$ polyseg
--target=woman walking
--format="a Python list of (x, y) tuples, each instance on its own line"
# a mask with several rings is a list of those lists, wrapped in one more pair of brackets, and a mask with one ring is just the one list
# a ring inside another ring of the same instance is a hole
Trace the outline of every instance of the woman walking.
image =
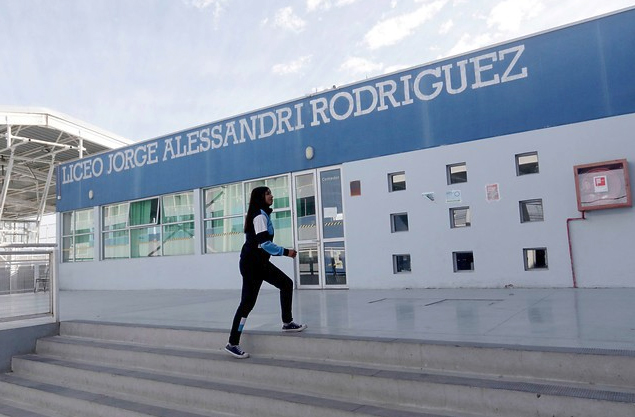
[(274, 229), (270, 217), (272, 211), (273, 197), (270, 188), (262, 186), (252, 190), (244, 225), (245, 241), (241, 251), (239, 266), (243, 281), (240, 303), (234, 317), (228, 343), (224, 350), (236, 358), (246, 358), (250, 355), (241, 349), (239, 345), (241, 334), (247, 318), (254, 307), (262, 282), (266, 281), (280, 290), (280, 298), (282, 321), (282, 330), (288, 332), (298, 332), (307, 328), (306, 324), (297, 324), (293, 322), (292, 311), (293, 281), (283, 272), (270, 262), (270, 256), (287, 256), (295, 259), (297, 252), (293, 249), (283, 248), (273, 243)]

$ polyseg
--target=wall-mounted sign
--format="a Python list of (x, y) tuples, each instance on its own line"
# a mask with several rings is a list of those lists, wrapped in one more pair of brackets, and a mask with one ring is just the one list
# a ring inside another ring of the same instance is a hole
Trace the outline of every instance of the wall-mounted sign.
[(629, 175), (628, 170), (628, 161), (625, 159), (574, 166), (574, 170), (578, 210), (583, 211), (632, 206)]
[(500, 201), (499, 184), (495, 183), (496, 184), (490, 184), (486, 185), (486, 201), (490, 202), (491, 201)]
[(450, 190), (446, 192), (446, 203), (454, 203), (461, 202), (462, 200), (461, 194), (461, 190)]

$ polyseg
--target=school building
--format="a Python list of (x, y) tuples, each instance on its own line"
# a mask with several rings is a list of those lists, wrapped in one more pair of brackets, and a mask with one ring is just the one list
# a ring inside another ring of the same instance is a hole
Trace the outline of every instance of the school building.
[(68, 290), (113, 289), (235, 289), (241, 287), (238, 260), (249, 193), (255, 186), (266, 185), (274, 192), (275, 243), (299, 250), (297, 259), (271, 258), (301, 289), (364, 288), (635, 287), (634, 220), (629, 176), (635, 156), (635, 8), (629, 9), (398, 72), (333, 89), (58, 165), (56, 185), (60, 288)]

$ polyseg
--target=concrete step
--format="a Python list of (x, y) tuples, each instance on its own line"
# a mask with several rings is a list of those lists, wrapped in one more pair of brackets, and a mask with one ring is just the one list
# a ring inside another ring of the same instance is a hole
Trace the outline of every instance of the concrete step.
[[(307, 332), (292, 334), (251, 331), (245, 333), (241, 339), (241, 347), (249, 352), (264, 356), (288, 358), (304, 358), (347, 363), (365, 363), (425, 370), (446, 371), (549, 380), (628, 387), (635, 388), (635, 350), (541, 347), (460, 342), (433, 342), (414, 340), (318, 335)], [(175, 328), (160, 326), (146, 326), (76, 321), (61, 322), (60, 335), (155, 345), (215, 350), (226, 344), (228, 335), (226, 330), (209, 330), (197, 328)]]
[[(282, 391), (271, 389), (261, 384), (246, 383), (236, 384), (228, 383), (209, 378), (203, 379), (159, 372), (90, 364), (85, 362), (62, 360), (39, 355), (28, 355), (14, 359), (15, 373), (23, 378), (40, 380), (50, 384), (55, 383), (74, 390), (88, 386), (94, 395), (102, 395), (107, 392), (111, 398), (137, 400), (143, 398), (146, 403), (164, 402), (173, 406), (187, 406), (197, 410), (221, 410), (241, 416), (278, 417), (304, 416), (311, 417), (360, 416), (441, 417), (441, 414), (427, 412), (397, 405), (385, 406), (350, 400), (339, 400), (321, 396), (314, 396), (286, 390)], [(454, 414), (443, 414), (444, 417), (458, 416)]]
[[(40, 380), (22, 377), (11, 373), (0, 375), (0, 398), (12, 398), (11, 405), (0, 411), (7, 412), (9, 417), (69, 417), (73, 416), (90, 417), (230, 417), (237, 417), (227, 413), (199, 413), (158, 406), (154, 404), (137, 402), (111, 396), (78, 389), (73, 389), (57, 383), (47, 383)], [(49, 410), (44, 412), (36, 412), (28, 411), (36, 407), (41, 410)]]
[(62, 417), (57, 414), (53, 415), (50, 410), (45, 410), (29, 405), (9, 400), (6, 398), (0, 398), (0, 417)]
[[(567, 351), (509, 346), (431, 343), (390, 339), (335, 337), (304, 333), (246, 332), (240, 344), (253, 355), (247, 360), (237, 360), (221, 351), (227, 340), (227, 331), (172, 327), (83, 322), (62, 322), (60, 328), (61, 335), (38, 340), (36, 353), (12, 358), (12, 373), (0, 375), (0, 397), (14, 401), (11, 409), (54, 410), (45, 417), (84, 416), (172, 416), (183, 417), (232, 415), (267, 417), (301, 416), (492, 417), (589, 417), (594, 416), (635, 417), (635, 389), (631, 384), (635, 355), (629, 351)], [(584, 365), (584, 371), (565, 369)], [(559, 369), (552, 371), (545, 363)], [(614, 373), (619, 363), (624, 367)], [(516, 357), (521, 363), (510, 363)], [(537, 369), (530, 369), (537, 360)]]
[[(213, 376), (217, 381), (241, 383), (247, 374), (250, 383), (261, 384), (281, 390), (296, 386), (302, 386), (302, 392), (334, 398), (354, 398), (361, 401), (399, 404), (414, 407), (473, 411), (491, 415), (504, 415), (519, 408), (532, 410), (538, 407), (547, 411), (554, 408), (553, 402), (570, 410), (581, 407), (588, 411), (595, 406), (606, 412), (606, 399), (627, 402), (635, 396), (620, 387), (600, 387), (596, 385), (550, 382), (486, 375), (467, 374), (455, 372), (427, 372), (399, 367), (373, 366), (297, 359), (279, 359), (255, 355), (247, 360), (236, 360), (218, 351), (199, 350), (169, 347), (162, 347), (62, 336), (42, 339), (38, 343), (38, 354), (53, 358), (103, 364), (127, 368), (160, 369), (164, 372), (199, 377)], [(481, 406), (480, 399), (483, 394), (488, 398), (487, 406)]]

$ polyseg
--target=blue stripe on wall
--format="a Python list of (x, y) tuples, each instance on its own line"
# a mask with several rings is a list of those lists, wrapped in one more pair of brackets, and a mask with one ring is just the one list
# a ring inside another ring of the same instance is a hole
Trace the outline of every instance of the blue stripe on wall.
[[(58, 170), (58, 212), (163, 194), (392, 154), (463, 142), (635, 112), (635, 84), (633, 77), (635, 62), (635, 8), (627, 11), (367, 81), (358, 83), (148, 141), (60, 166)], [(315, 157), (308, 161), (304, 156), (306, 146), (314, 147)], [(88, 198), (89, 189), (93, 191), (93, 199)]]

